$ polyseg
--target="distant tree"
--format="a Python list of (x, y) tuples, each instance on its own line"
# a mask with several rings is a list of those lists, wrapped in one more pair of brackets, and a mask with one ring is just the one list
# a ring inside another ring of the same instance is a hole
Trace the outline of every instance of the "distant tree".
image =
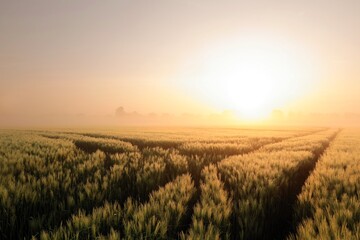
[(115, 115), (118, 116), (122, 116), (126, 114), (126, 113), (123, 107), (121, 106), (117, 108), (115, 112)]

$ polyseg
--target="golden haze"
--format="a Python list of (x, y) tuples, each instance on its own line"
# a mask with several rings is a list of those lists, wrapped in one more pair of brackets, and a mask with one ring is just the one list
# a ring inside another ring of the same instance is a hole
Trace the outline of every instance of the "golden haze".
[[(169, 124), (255, 124), (269, 123), (278, 124), (327, 124), (356, 125), (359, 119), (360, 99), (360, 30), (360, 2), (355, 0), (339, 1), (221, 1), (154, 1), (109, 1), (105, 3), (78, 1), (74, 3), (56, 2), (33, 3), (27, 2), (3, 2), (0, 11), (0, 53), (0, 85), (0, 126), (116, 125)], [(124, 107), (125, 114), (115, 114), (118, 107)]]

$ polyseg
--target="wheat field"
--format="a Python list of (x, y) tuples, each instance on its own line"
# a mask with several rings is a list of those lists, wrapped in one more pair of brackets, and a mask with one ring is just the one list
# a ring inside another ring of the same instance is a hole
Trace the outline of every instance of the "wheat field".
[(20, 131), (2, 130), (0, 137), (0, 234), (2, 239), (302, 239), (359, 239), (360, 229), (359, 193), (360, 173), (360, 132), (344, 129), (303, 128), (286, 130), (226, 129), (195, 129), (181, 129), (105, 131)]

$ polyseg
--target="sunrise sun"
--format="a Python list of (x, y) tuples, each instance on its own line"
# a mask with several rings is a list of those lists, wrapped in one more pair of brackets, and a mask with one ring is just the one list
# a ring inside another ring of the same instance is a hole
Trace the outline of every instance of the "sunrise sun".
[(192, 59), (188, 62), (184, 72), (181, 73), (184, 85), (188, 92), (198, 97), (203, 101), (221, 110), (229, 109), (237, 112), (240, 118), (248, 120), (258, 120), (266, 118), (273, 109), (283, 107), (288, 103), (297, 98), (306, 94), (312, 78), (315, 74), (313, 68), (312, 60), (302, 49), (282, 41), (278, 41), (271, 39), (263, 39), (259, 37), (248, 37), (250, 38), (234, 39), (225, 41), (207, 48), (196, 57)]

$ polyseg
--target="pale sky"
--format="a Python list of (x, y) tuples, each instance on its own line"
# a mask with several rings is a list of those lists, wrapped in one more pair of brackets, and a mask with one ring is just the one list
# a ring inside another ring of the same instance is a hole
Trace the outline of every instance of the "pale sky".
[[(348, 112), (360, 112), (360, 0), (262, 1), (216, 1), (212, 0), (194, 1), (187, 0), (121, 1), (12, 1), (0, 0), (0, 116), (20, 116), (69, 115), (83, 114), (90, 115), (112, 115), (117, 107), (122, 106), (128, 111), (149, 112), (180, 114), (185, 112), (207, 114), (237, 107), (239, 111), (245, 106), (230, 102), (247, 101), (244, 97), (236, 99), (236, 94), (226, 99), (227, 89), (242, 89), (253, 96), (264, 93), (240, 81), (249, 76), (231, 68), (230, 76), (239, 76), (238, 80), (219, 79), (223, 72), (215, 69), (223, 62), (226, 66), (233, 64), (236, 69), (244, 69), (250, 56), (254, 56), (252, 50), (244, 56), (240, 46), (231, 57), (226, 57), (239, 43), (246, 39), (266, 47), (265, 54), (268, 58), (283, 54), (296, 63), (297, 84), (304, 89), (296, 94), (275, 99), (270, 106), (288, 111), (341, 113)], [(291, 94), (292, 82), (285, 83), (287, 75), (279, 82), (270, 82), (265, 87), (271, 89), (272, 85), (285, 84), (288, 89), (281, 89)], [(285, 62), (280, 60), (278, 65), (270, 60), (265, 60), (273, 68)], [(223, 46), (230, 46), (228, 50), (218, 53)], [(225, 82), (228, 88), (217, 88)], [(241, 58), (245, 65), (237, 66)], [(289, 96), (287, 103), (283, 100)]]

